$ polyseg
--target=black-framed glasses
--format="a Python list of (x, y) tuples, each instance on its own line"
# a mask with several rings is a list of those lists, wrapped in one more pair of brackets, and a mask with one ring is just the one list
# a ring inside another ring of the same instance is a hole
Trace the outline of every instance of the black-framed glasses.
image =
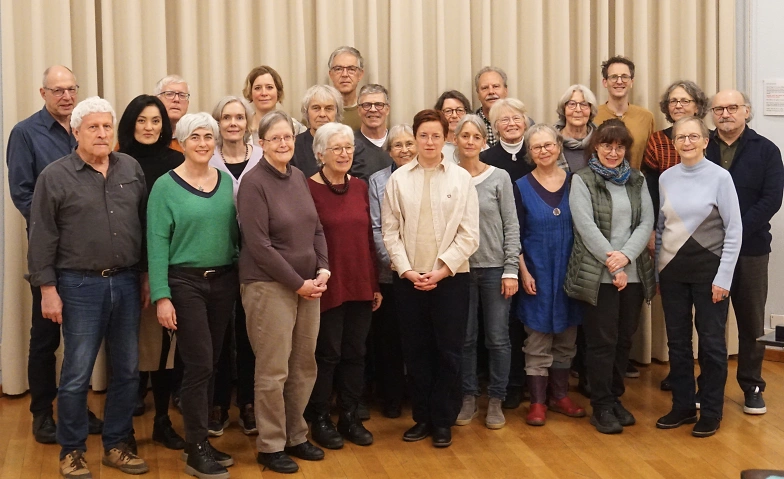
[(169, 91), (162, 91), (159, 95), (169, 100), (173, 100), (176, 96), (182, 101), (186, 101), (190, 99), (190, 94), (185, 92)]
[(591, 105), (590, 103), (586, 102), (579, 102), (572, 100), (568, 100), (565, 105), (567, 109), (575, 111), (578, 107), (582, 110), (586, 110), (590, 109)]
[(60, 98), (64, 96), (66, 92), (73, 98), (78, 93), (79, 85), (75, 85), (68, 88), (54, 88), (42, 87), (46, 90), (50, 91), (53, 96), (57, 98)]
[(384, 102), (364, 102), (359, 104), (360, 107), (365, 111), (370, 111), (373, 106), (376, 110), (379, 111), (383, 110), (388, 104)]
[(331, 72), (335, 74), (341, 74), (345, 71), (352, 76), (357, 74), (361, 69), (357, 66), (334, 66), (330, 68)]
[(735, 104), (735, 105), (712, 107), (711, 109), (716, 116), (721, 116), (725, 110), (730, 114), (735, 114), (741, 106), (747, 106), (745, 105), (739, 105)]
[(449, 108), (443, 109), (441, 110), (443, 114), (447, 117), (451, 116), (454, 114), (458, 114), (456, 115), (461, 116), (465, 114), (467, 110), (465, 108), (459, 107), (457, 108)]
[(676, 106), (677, 104), (681, 104), (682, 106), (687, 107), (696, 101), (689, 99), (676, 99), (674, 98), (669, 100), (668, 102), (670, 106)]
[(629, 82), (632, 78), (630, 75), (626, 74), (619, 75), (615, 74), (611, 75), (609, 75), (607, 79), (611, 82), (614, 83), (618, 81), (619, 80), (624, 83), (625, 83)]

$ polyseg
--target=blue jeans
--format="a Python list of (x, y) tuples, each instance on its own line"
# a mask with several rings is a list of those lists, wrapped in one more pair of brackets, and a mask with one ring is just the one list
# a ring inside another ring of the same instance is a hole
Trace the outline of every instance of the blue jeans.
[(511, 347), (509, 335), (508, 319), (511, 299), (504, 298), (501, 291), (503, 267), (494, 267), (490, 268), (471, 268), (470, 275), (469, 312), (467, 325), (466, 338), (463, 349), (462, 361), (463, 379), (463, 395), (480, 396), (476, 370), (477, 364), (478, 311), (481, 295), (482, 310), (484, 322), (485, 344), (489, 354), (489, 378), (488, 393), (489, 397), (503, 399), (506, 393), (511, 357)]
[(74, 450), (86, 451), (86, 440), (88, 435), (87, 394), (96, 356), (105, 337), (111, 370), (104, 411), (103, 446), (108, 450), (123, 441), (132, 431), (132, 416), (138, 389), (138, 344), (140, 313), (140, 289), (138, 272), (129, 270), (107, 278), (70, 271), (60, 271), (58, 275), (58, 289), (62, 303), (64, 350), (58, 397), (58, 414), (57, 441), (61, 446), (60, 458)]

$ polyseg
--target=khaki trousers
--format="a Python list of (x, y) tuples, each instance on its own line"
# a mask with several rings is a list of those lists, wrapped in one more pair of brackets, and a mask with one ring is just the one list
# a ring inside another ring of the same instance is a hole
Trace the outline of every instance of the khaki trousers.
[(530, 376), (549, 376), (548, 368), (569, 368), (576, 353), (577, 326), (572, 326), (558, 334), (538, 332), (526, 326), (525, 330), (528, 335), (523, 349), (525, 353), (525, 364), (526, 374)]
[(249, 338), (255, 357), (255, 412), (258, 429), (257, 448), (262, 453), (282, 452), (286, 446), (295, 446), (306, 441), (308, 427), (303, 415), (314, 385), (317, 371), (315, 351), (319, 328), (320, 308), (318, 299), (306, 300), (278, 282), (257, 282), (241, 285), (242, 302), (247, 316), (246, 324)]

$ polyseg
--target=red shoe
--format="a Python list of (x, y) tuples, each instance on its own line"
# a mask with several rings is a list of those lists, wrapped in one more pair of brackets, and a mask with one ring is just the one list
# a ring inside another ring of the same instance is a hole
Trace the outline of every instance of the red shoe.
[(584, 409), (576, 404), (567, 396), (557, 400), (551, 398), (548, 403), (549, 409), (570, 417), (583, 417), (587, 415)]
[(526, 423), (532, 426), (542, 426), (545, 424), (547, 407), (543, 404), (537, 403), (531, 403), (529, 408), (529, 412), (526, 418)]

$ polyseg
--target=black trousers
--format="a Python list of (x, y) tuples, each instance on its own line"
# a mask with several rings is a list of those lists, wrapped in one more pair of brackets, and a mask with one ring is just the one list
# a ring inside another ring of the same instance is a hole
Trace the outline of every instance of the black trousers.
[(405, 374), (399, 321), (393, 285), (381, 283), (380, 288), (383, 300), (380, 308), (373, 313), (371, 331), (375, 354), (375, 379), (379, 396), (385, 406), (399, 406), (403, 400), (405, 389)]
[(428, 291), (417, 291), (411, 282), (396, 275), (393, 279), (393, 283), (401, 330), (401, 340), (411, 388), (411, 398), (413, 418), (416, 423), (428, 423), (435, 427), (451, 427), (457, 418), (462, 402), (462, 376), (461, 372), (462, 352), (465, 339), (468, 314), (469, 290), (469, 273), (460, 273), (441, 280), (435, 289)]
[(235, 304), (233, 319), (229, 324), (220, 357), (215, 372), (213, 405), (218, 406), (225, 410), (229, 409), (231, 400), (232, 380), (236, 376), (236, 382), (237, 394), (236, 399), (237, 405), (241, 408), (254, 402), (255, 356), (251, 347), (247, 332), (245, 312), (239, 295)]
[(759, 386), (760, 391), (764, 391), (766, 384), (761, 375), (765, 346), (755, 340), (764, 334), (764, 327), (765, 307), (768, 289), (768, 272), (769, 254), (759, 256), (740, 256), (735, 269), (730, 294), (735, 313), (738, 330), (738, 355), (737, 380), (742, 390), (747, 392)]
[[(507, 389), (516, 388), (520, 389), (524, 388), (526, 379), (525, 366), (525, 356), (523, 352), (524, 343), (527, 336), (523, 323), (517, 315), (517, 307), (520, 295), (525, 293), (520, 291), (512, 297), (509, 316), (509, 335), (511, 347), (511, 355)], [(522, 291), (522, 285), (519, 290)]]
[(319, 330), (315, 354), (317, 366), (317, 375), (305, 417), (312, 418), (329, 413), (330, 398), (333, 390), (333, 383), (337, 394), (337, 405), (343, 411), (354, 411), (363, 392), (366, 345), (367, 336), (370, 330), (372, 311), (372, 301), (349, 301), (321, 313)]
[(591, 404), (594, 409), (611, 408), (617, 399), (625, 393), (624, 376), (628, 364), (633, 335), (637, 329), (644, 295), (641, 283), (630, 283), (620, 292), (613, 284), (600, 284), (597, 305), (593, 306), (588, 303), (583, 303), (583, 329), (586, 341), (586, 367), (591, 389)]
[(177, 316), (178, 349), (184, 365), (181, 389), (181, 401), (186, 443), (198, 443), (207, 438), (208, 410), (214, 387), (213, 372), (221, 353), (225, 334), (233, 311), (235, 301), (238, 295), (239, 283), (236, 269), (206, 279), (198, 275), (185, 273), (170, 269), (169, 278), (172, 300)]
[(695, 385), (692, 340), (692, 325), (695, 324), (698, 334), (698, 359), (700, 366), (700, 392), (701, 414), (710, 417), (721, 419), (723, 411), (724, 393), (727, 376), (727, 352), (725, 335), (728, 307), (728, 300), (712, 303), (712, 285), (708, 283), (683, 283), (671, 281), (660, 281), (660, 288), (667, 332), (670, 363), (670, 378), (673, 394), (673, 410), (684, 412), (695, 410)]
[(30, 336), (30, 343), (28, 361), (28, 381), (31, 399), (30, 406), (30, 411), (34, 416), (42, 414), (53, 414), (53, 402), (57, 395), (56, 370), (56, 361), (55, 352), (60, 344), (60, 325), (42, 316), (41, 302), (42, 298), (40, 287), (31, 287), (32, 297), (32, 320)]

